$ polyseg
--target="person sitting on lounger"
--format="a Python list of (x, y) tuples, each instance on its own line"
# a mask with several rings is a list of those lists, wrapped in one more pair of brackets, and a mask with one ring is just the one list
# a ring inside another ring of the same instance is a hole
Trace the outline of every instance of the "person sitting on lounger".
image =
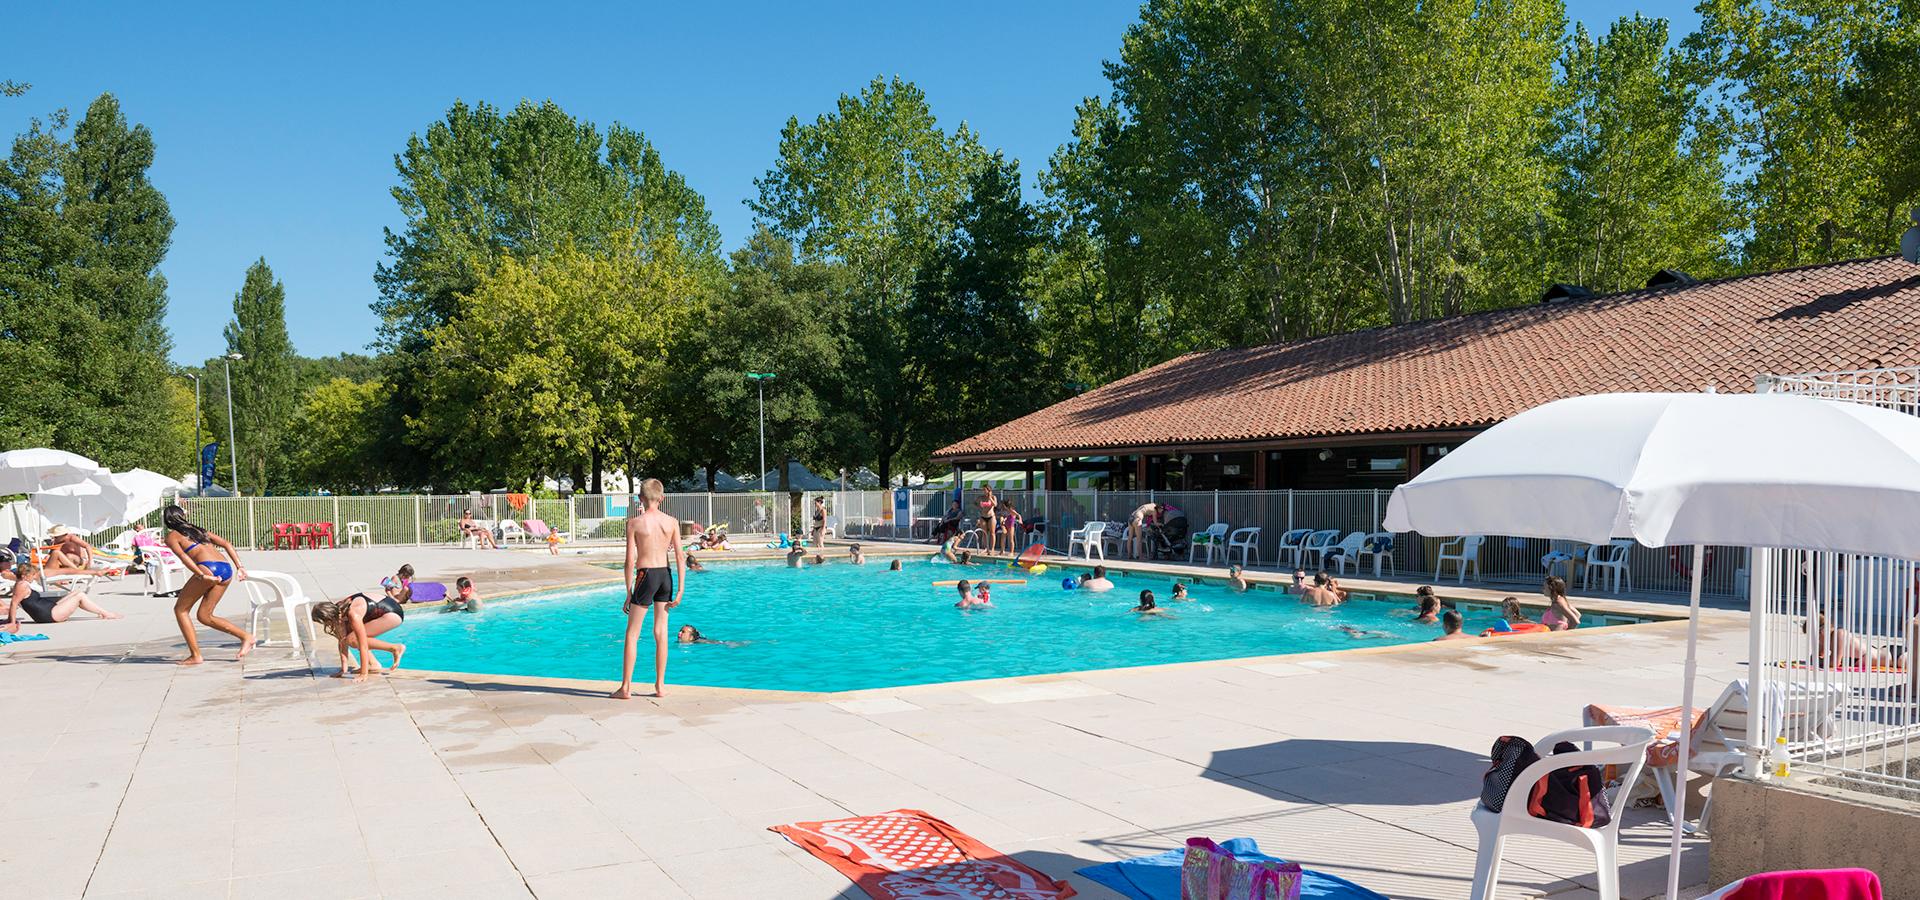
[(1823, 668), (1874, 667), (1897, 668), (1903, 664), (1906, 649), (1904, 645), (1894, 644), (1876, 647), (1864, 637), (1844, 629), (1830, 625), (1825, 613), (1821, 612), (1808, 622), (1809, 632), (1815, 639), (1816, 662)]
[(1239, 565), (1230, 565), (1227, 578), (1227, 587), (1236, 592), (1247, 592), (1250, 588), (1250, 584)]
[(1098, 592), (1114, 590), (1115, 585), (1107, 578), (1104, 566), (1095, 566), (1091, 572), (1082, 576), (1079, 585), (1080, 589)]
[(1445, 641), (1469, 639), (1473, 636), (1462, 632), (1463, 616), (1456, 610), (1447, 610), (1441, 618), (1443, 630), (1443, 635), (1433, 640), (1438, 641)]
[(1141, 590), (1138, 605), (1129, 611), (1143, 615), (1165, 616), (1172, 617), (1168, 611), (1157, 606), (1154, 595), (1151, 590)]
[(459, 531), (463, 535), (475, 539), (477, 548), (492, 549), (497, 546), (494, 536), (490, 530), (479, 525), (473, 518), (473, 510), (469, 508), (464, 513), (458, 524)]
[(47, 560), (43, 567), (47, 575), (73, 574), (89, 572), (94, 562), (94, 549), (86, 539), (62, 525), (55, 525), (48, 531)]
[(17, 634), (24, 620), (39, 624), (52, 624), (66, 621), (77, 608), (102, 619), (118, 619), (122, 617), (99, 606), (80, 591), (69, 591), (63, 594), (39, 593), (34, 583), (43, 577), (42, 570), (24, 559), (16, 559), (10, 551), (0, 548), (0, 582), (8, 597), (4, 624), (8, 632)]
[(440, 612), (460, 612), (479, 613), (482, 607), (482, 600), (475, 590), (472, 580), (466, 576), (461, 576), (456, 579), (456, 596), (447, 599)]
[(1566, 593), (1567, 589), (1564, 580), (1557, 576), (1548, 576), (1544, 581), (1542, 590), (1549, 600), (1549, 606), (1542, 614), (1541, 622), (1554, 631), (1568, 630), (1579, 627), (1581, 615)]

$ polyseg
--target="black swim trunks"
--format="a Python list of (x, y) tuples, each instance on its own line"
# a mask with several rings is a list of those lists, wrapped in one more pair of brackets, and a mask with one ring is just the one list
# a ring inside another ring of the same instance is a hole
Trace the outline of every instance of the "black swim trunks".
[(638, 583), (634, 592), (628, 601), (628, 605), (650, 606), (656, 603), (665, 603), (671, 600), (673, 585), (670, 569), (665, 566), (641, 569)]

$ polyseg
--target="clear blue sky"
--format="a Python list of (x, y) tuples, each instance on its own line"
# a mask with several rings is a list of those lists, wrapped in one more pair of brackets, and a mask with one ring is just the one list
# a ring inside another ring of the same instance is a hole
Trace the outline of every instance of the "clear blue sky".
[[(155, 132), (159, 156), (152, 173), (178, 222), (166, 262), (175, 361), (192, 363), (224, 350), (221, 333), (247, 264), (263, 254), (288, 289), (289, 327), (298, 351), (312, 356), (364, 350), (374, 333), (372, 270), (384, 253), (380, 229), (396, 225), (392, 155), (458, 98), (510, 106), (522, 98), (553, 98), (573, 114), (604, 126), (615, 119), (643, 131), (707, 199), (729, 249), (746, 237), (752, 218), (742, 204), (772, 160), (780, 128), (790, 115), (809, 120), (876, 75), (902, 75), (923, 87), (945, 127), (965, 120), (991, 145), (1020, 160), (1029, 179), (1066, 135), (1075, 103), (1108, 89), (1100, 69), (1137, 13), (1136, 3), (1056, 0), (895, 3), (339, 3), (301, 4), (34, 3), (13, 11), (0, 77), (34, 84), (27, 97), (0, 101), (0, 133), (17, 135), (33, 116), (64, 106), (78, 116), (99, 92), (116, 92), (129, 116)], [(1689, 6), (1669, 0), (1573, 0), (1572, 16), (1597, 26), (1636, 10), (1673, 19), (1677, 36), (1697, 22)]]

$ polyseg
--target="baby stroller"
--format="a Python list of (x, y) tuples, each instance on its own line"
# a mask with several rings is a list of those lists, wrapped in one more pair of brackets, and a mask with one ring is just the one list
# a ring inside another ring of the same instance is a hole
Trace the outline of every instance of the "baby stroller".
[(1147, 546), (1149, 559), (1184, 559), (1189, 550), (1190, 531), (1185, 513), (1177, 508), (1168, 507), (1165, 520), (1147, 528)]

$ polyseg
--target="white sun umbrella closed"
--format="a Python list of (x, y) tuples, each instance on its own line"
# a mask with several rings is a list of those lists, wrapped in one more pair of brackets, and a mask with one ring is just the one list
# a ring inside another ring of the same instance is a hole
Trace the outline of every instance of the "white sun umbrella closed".
[(91, 460), (70, 452), (45, 448), (31, 448), (0, 452), (0, 495), (15, 494), (31, 494), (48, 488), (77, 483), (107, 470)]
[[(1796, 395), (1658, 394), (1599, 394), (1556, 401), (1521, 413), (1476, 436), (1392, 493), (1383, 527), (1434, 535), (1496, 534), (1593, 542), (1629, 537), (1648, 547), (1694, 545), (1682, 723), (1691, 721), (1704, 544), (1774, 547), (1920, 558), (1920, 446), (1920, 418), (1882, 408)], [(1676, 896), (1682, 816), (1675, 812), (1668, 896)], [(1688, 759), (1689, 727), (1679, 729), (1679, 759)]]
[(35, 492), (30, 501), (33, 507), (51, 522), (66, 526), (86, 535), (138, 521), (159, 507), (166, 493), (180, 491), (184, 484), (155, 472), (138, 468), (121, 473), (101, 473), (78, 483)]

